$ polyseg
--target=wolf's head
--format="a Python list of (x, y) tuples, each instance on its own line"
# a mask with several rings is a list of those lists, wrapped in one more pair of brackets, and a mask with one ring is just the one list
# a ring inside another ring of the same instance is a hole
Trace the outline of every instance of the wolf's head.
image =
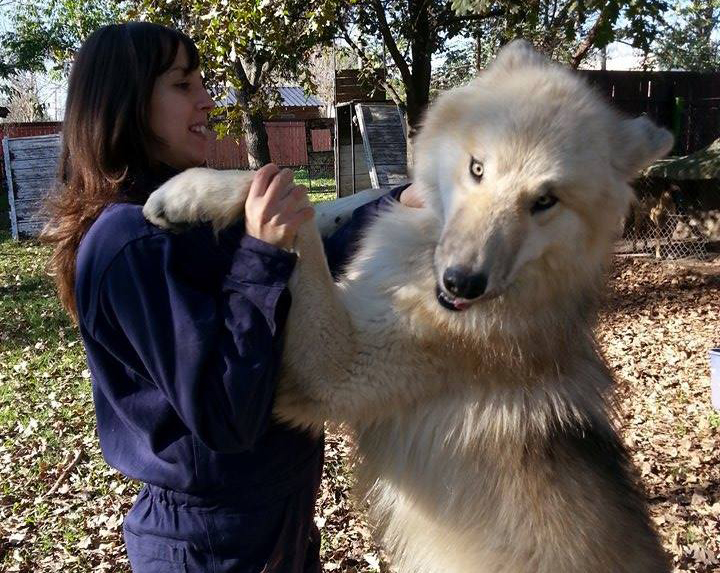
[(644, 118), (629, 119), (610, 108), (578, 75), (538, 54), (526, 42), (516, 41), (504, 48), (491, 66), (469, 85), (446, 93), (431, 107), (417, 141), (415, 162), (416, 178), (430, 205), (438, 213), (442, 228), (434, 257), (438, 302), (448, 310), (462, 311), (479, 301), (499, 297), (542, 301), (569, 289), (581, 289), (596, 279), (611, 250), (622, 216), (627, 212), (633, 195), (629, 183), (641, 169), (671, 150), (672, 135)]

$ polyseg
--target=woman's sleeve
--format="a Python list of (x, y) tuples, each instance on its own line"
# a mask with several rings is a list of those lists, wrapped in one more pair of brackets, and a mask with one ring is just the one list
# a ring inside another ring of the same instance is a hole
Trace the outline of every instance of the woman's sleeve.
[(217, 279), (187, 274), (187, 254), (178, 245), (177, 235), (156, 234), (128, 244), (107, 269), (100, 288), (100, 305), (106, 320), (120, 331), (132, 348), (124, 364), (132, 368), (132, 361), (139, 362), (133, 369), (145, 373), (162, 392), (188, 428), (210, 449), (229, 452), (251, 449), (270, 421), (279, 355), (280, 334), (290, 303), (287, 284), (296, 260), (294, 255), (248, 236), (243, 236), (234, 252), (232, 264), (219, 289)]
[(357, 250), (362, 234), (371, 220), (375, 218), (381, 210), (398, 201), (402, 191), (410, 185), (410, 183), (394, 188), (386, 194), (375, 200), (355, 210), (349, 221), (324, 240), (324, 245), (329, 267), (334, 278), (337, 278)]

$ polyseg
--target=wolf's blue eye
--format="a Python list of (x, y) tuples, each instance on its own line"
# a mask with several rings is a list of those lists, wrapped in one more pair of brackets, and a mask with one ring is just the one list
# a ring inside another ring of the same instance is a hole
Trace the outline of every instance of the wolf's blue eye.
[(546, 193), (537, 199), (533, 204), (531, 208), (531, 214), (547, 210), (554, 206), (558, 201), (557, 197), (550, 193)]
[(469, 169), (471, 176), (477, 180), (479, 180), (482, 178), (484, 171), (484, 167), (482, 163), (475, 158), (471, 158)]

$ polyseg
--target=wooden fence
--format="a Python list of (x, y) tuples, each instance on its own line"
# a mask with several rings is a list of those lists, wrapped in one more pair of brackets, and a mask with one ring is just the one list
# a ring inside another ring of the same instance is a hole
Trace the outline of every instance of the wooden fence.
[(720, 106), (720, 73), (612, 71), (585, 70), (582, 73), (619, 109), (631, 115), (635, 116), (645, 113), (661, 125), (665, 126), (675, 134), (676, 142), (673, 155), (685, 155), (702, 149), (720, 136), (720, 118), (718, 114)]
[[(272, 121), (265, 124), (268, 135), (271, 157), (274, 162), (282, 166), (295, 167), (309, 165), (306, 138), (306, 123), (301, 121)], [(208, 165), (221, 169), (243, 169), (249, 166), (244, 138), (227, 137), (211, 142), (208, 157)], [(17, 138), (60, 133), (62, 126), (62, 122), (37, 122), (33, 123), (0, 123), (0, 159), (3, 155), (2, 142), (4, 137)], [(312, 129), (310, 133), (312, 138), (312, 151), (332, 151), (331, 132), (326, 129)], [(0, 182), (4, 181), (4, 162), (0, 160)]]
[(3, 189), (2, 184), (5, 180), (4, 175), (4, 167), (2, 142), (5, 137), (14, 138), (54, 134), (59, 133), (62, 127), (62, 122), (37, 122), (19, 123), (9, 122), (7, 123), (0, 123), (0, 193)]

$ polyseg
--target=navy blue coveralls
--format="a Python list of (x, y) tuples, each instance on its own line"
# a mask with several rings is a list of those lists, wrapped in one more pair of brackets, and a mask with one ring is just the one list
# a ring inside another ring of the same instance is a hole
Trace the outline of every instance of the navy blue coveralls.
[[(135, 573), (195, 572), (282, 573), (320, 572), (319, 535), (312, 519), (323, 464), (323, 440), (319, 437), (275, 423), (271, 415), (276, 376), (281, 352), (280, 336), (291, 301), (287, 285), (297, 257), (243, 233), (241, 225), (223, 232), (217, 240), (208, 226), (201, 226), (176, 235), (153, 226), (144, 219), (140, 205), (119, 202), (106, 208), (82, 240), (77, 256), (76, 293), (79, 323), (90, 369), (100, 445), (106, 461), (125, 475), (146, 483), (124, 522), (126, 549)], [(365, 223), (402, 191), (402, 187), (356, 212), (349, 223), (325, 243), (329, 261), (334, 272), (346, 262)]]

